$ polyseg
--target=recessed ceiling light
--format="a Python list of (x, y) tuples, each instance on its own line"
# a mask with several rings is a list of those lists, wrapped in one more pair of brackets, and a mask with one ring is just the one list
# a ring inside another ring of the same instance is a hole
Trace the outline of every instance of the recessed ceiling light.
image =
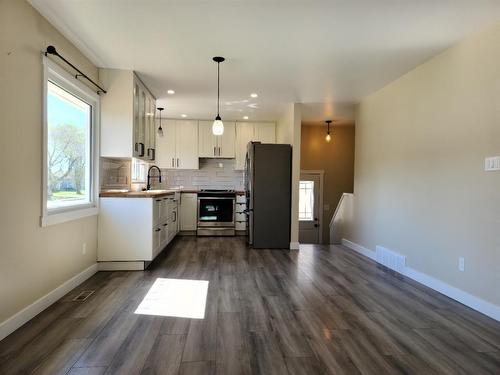
[(250, 118), (247, 116), (243, 116), (243, 117), (244, 120), (248, 120)]
[(171, 89), (167, 91), (167, 94), (171, 95), (175, 94), (175, 91)]
[(258, 94), (256, 93), (252, 93), (249, 95), (253, 98), (257, 98), (258, 96)]
[(185, 114), (181, 114), (181, 118), (182, 117), (184, 118), (188, 116)]

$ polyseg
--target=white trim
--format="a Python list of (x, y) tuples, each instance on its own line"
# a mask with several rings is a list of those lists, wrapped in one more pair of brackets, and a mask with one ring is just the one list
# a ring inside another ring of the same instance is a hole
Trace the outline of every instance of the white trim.
[(145, 270), (146, 268), (145, 261), (107, 261), (103, 262), (98, 262), (98, 267), (99, 271), (124, 271)]
[(98, 270), (97, 264), (94, 264), (73, 277), (20, 311), (6, 320), (0, 323), (0, 341), (40, 313), (86, 280), (95, 274)]
[(300, 246), (299, 242), (290, 242), (290, 250), (299, 250)]
[(346, 239), (342, 239), (342, 245), (343, 245), (355, 251), (364, 256), (376, 261), (376, 253), (373, 251)]
[[(465, 305), (495, 320), (500, 321), (500, 306), (491, 303), (464, 291), (448, 284), (440, 280), (405, 265), (402, 270), (401, 274), (440, 293)], [(348, 248), (355, 251), (364, 256), (376, 261), (375, 252), (346, 239), (342, 239), (342, 244)]]
[(41, 216), (41, 226), (44, 227), (52, 225), (58, 224), (91, 216), (97, 216), (100, 210), (96, 207), (91, 207), (89, 208), (79, 209), (75, 209), (45, 216)]
[[(43, 227), (94, 215), (98, 215), (99, 167), (99, 160), (100, 106), (100, 98), (98, 94), (78, 80), (60, 66), (42, 54), (43, 72), (43, 91), (42, 95), (43, 131), (42, 158), (42, 202), (40, 224)], [(47, 150), (48, 134), (47, 111), (47, 83), (49, 79), (53, 81), (76, 96), (85, 101), (92, 106), (91, 143), (90, 177), (91, 189), (91, 202), (89, 203), (51, 210), (47, 209)]]
[[(323, 205), (324, 183), (324, 170), (301, 170), (299, 180), (299, 182), (302, 178), (302, 174), (309, 175), (315, 175), (319, 176), (320, 186), (319, 193), (319, 197), (318, 212), (319, 220), (318, 239), (320, 244), (324, 244), (323, 232), (324, 212)], [(300, 219), (299, 221), (299, 227), (300, 225)], [(300, 227), (299, 230), (300, 233)]]

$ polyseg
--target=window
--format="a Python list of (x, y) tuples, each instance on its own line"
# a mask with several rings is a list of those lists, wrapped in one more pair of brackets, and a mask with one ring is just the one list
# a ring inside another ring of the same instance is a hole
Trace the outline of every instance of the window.
[(299, 190), (299, 221), (313, 221), (314, 219), (313, 215), (314, 209), (314, 181), (300, 181)]
[(44, 97), (44, 167), (42, 223), (43, 226), (62, 222), (97, 213), (95, 193), (96, 146), (97, 123), (99, 107), (99, 96), (68, 73), (49, 60), (44, 57), (45, 74)]

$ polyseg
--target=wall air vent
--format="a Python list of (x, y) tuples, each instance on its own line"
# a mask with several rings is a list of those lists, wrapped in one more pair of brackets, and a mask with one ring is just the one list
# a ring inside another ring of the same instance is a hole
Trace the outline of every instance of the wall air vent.
[(400, 254), (387, 249), (381, 246), (376, 246), (376, 261), (381, 264), (399, 273), (403, 274), (406, 266), (406, 256)]

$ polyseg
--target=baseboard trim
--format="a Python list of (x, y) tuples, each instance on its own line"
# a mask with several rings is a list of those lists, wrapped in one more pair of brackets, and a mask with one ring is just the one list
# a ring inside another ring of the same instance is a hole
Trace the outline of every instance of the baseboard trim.
[(92, 276), (98, 271), (98, 264), (94, 264), (76, 275), (59, 286), (20, 311), (6, 320), (0, 323), (0, 341), (6, 337), (47, 308), (66, 294)]
[[(465, 305), (495, 320), (500, 321), (500, 306), (491, 303), (448, 284), (440, 280), (407, 266), (405, 266), (402, 271), (401, 274), (440, 293)], [(346, 239), (342, 239), (342, 245), (364, 256), (376, 261), (375, 251), (366, 248), (360, 245)]]
[(140, 270), (138, 271), (146, 270), (147, 266), (145, 261), (105, 261), (101, 262), (98, 262), (98, 271), (133, 271)]
[(290, 250), (299, 250), (300, 246), (299, 242), (290, 242)]
[(342, 239), (341, 244), (355, 251), (364, 256), (376, 261), (376, 255), (375, 251), (373, 251), (353, 242), (346, 239)]

